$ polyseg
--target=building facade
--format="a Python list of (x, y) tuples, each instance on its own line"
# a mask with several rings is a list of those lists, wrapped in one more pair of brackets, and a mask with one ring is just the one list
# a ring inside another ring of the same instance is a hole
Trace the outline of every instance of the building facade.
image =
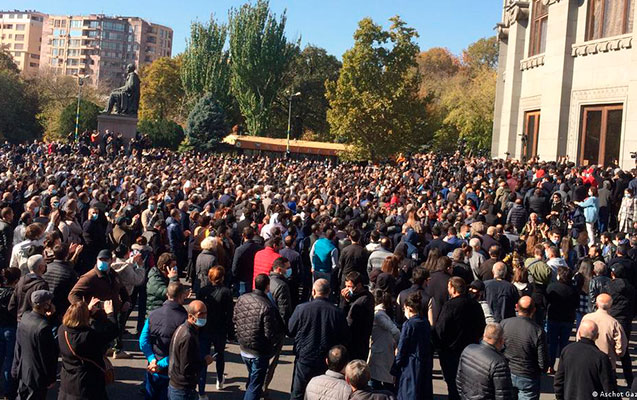
[(14, 61), (23, 74), (28, 75), (37, 74), (40, 65), (42, 33), (43, 25), (46, 15), (35, 11), (22, 11), (14, 10), (12, 11), (0, 11), (0, 47), (7, 51), (13, 58)]
[(504, 0), (502, 22), (497, 25), (500, 51), (496, 92), (492, 154), (494, 158), (510, 157), (520, 159), (538, 158), (542, 160), (556, 160), (564, 156), (580, 165), (619, 165), (623, 168), (633, 168), (636, 164), (630, 153), (637, 151), (637, 114), (630, 109), (637, 105), (637, 51), (633, 48), (634, 32), (635, 0), (532, 0), (526, 1)]
[(110, 89), (123, 84), (126, 64), (133, 63), (139, 67), (161, 57), (170, 57), (172, 53), (173, 32), (171, 28), (161, 25), (151, 23), (139, 17), (112, 17), (101, 14), (82, 16), (49, 15), (31, 11), (0, 11), (0, 45), (6, 48), (13, 56), (22, 72), (36, 73), (40, 70), (48, 70), (55, 74), (75, 76), (88, 76), (86, 82), (95, 86)]
[(49, 15), (46, 19), (43, 29), (42, 59), (41, 66), (57, 74), (88, 76), (87, 82), (99, 87), (112, 88), (123, 85), (126, 64), (132, 63), (139, 67), (163, 56), (171, 57), (173, 30), (167, 27), (150, 23), (138, 17), (111, 17), (99, 14), (84, 16), (63, 16)]

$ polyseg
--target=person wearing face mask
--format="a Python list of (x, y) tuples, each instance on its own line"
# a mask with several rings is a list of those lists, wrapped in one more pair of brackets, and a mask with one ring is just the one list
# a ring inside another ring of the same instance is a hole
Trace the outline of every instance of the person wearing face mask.
[(18, 326), (16, 337), (16, 344), (12, 372), (13, 377), (19, 382), (18, 393), (20, 399), (46, 399), (48, 390), (55, 385), (57, 368), (58, 350), (48, 318), (55, 312), (55, 308), (51, 302), (53, 298), (53, 294), (47, 290), (37, 290), (30, 293), (29, 303), (33, 305), (32, 311), (27, 311)]
[[(209, 311), (209, 317), (207, 323), (200, 331), (201, 357), (203, 358), (210, 353), (211, 346), (214, 346), (214, 355), (217, 378), (216, 386), (217, 390), (222, 390), (224, 386), (225, 354), (225, 347), (227, 340), (234, 337), (233, 318), (234, 304), (231, 290), (224, 285), (225, 271), (222, 266), (216, 266), (209, 269), (207, 277), (211, 284), (201, 289), (197, 294), (197, 299), (203, 301)], [(205, 396), (205, 390), (207, 370), (207, 366), (201, 370), (198, 387), (200, 396)]]
[(506, 359), (502, 353), (504, 346), (504, 331), (499, 323), (489, 323), (485, 328), (481, 344), (469, 344), (461, 354), (457, 375), (458, 392), (462, 398), (500, 398), (505, 399), (514, 398), (514, 391), (511, 379), (511, 373)]
[(274, 304), (268, 296), (270, 289), (270, 278), (265, 274), (258, 274), (255, 278), (253, 291), (240, 296), (235, 307), (233, 320), (238, 341), (240, 345), (242, 358), (248, 369), (248, 380), (244, 400), (256, 400), (261, 397), (269, 365), (269, 361), (274, 355), (285, 333), (285, 328), (279, 313)]
[(431, 343), (431, 327), (425, 315), (426, 311), (426, 305), (423, 301), (423, 293), (415, 291), (408, 295), (405, 301), (403, 310), (406, 321), (403, 325), (401, 330), (394, 362), (391, 368), (391, 374), (396, 377), (397, 400), (419, 399), (433, 399), (432, 371), (433, 365), (433, 351)]
[(142, 228), (144, 232), (150, 230), (154, 225), (156, 221), (163, 221), (164, 217), (162, 212), (158, 206), (156, 200), (151, 198), (148, 203), (148, 207), (141, 213), (141, 218)]
[(169, 378), (168, 379), (169, 351), (170, 341), (176, 329), (186, 321), (187, 313), (183, 305), (188, 295), (188, 289), (179, 282), (171, 282), (167, 289), (167, 299), (161, 307), (151, 312), (142, 329), (139, 340), (140, 347), (148, 362), (145, 380), (145, 396), (149, 399), (167, 399)]
[[(99, 251), (107, 247), (106, 232), (106, 221), (102, 216), (100, 219), (100, 213), (99, 209), (95, 207), (91, 207), (88, 212), (88, 217), (83, 226), (83, 232), (82, 237), (84, 242), (84, 246), (81, 258), (82, 262), (78, 264), (87, 268), (94, 263)], [(86, 272), (86, 269), (82, 269), (79, 273)]]
[(206, 306), (202, 301), (194, 300), (187, 307), (187, 318), (185, 322), (176, 329), (170, 342), (169, 351), (169, 363), (168, 374), (169, 378), (168, 393), (168, 399), (197, 399), (197, 394), (196, 387), (198, 382), (201, 369), (204, 365), (210, 365), (213, 361), (213, 357), (209, 355), (202, 359), (200, 355), (199, 330), (207, 324), (207, 310)]

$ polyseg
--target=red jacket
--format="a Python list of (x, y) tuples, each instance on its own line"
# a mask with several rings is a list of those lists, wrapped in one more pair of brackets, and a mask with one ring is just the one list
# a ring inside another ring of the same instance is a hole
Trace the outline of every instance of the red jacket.
[(258, 251), (255, 255), (254, 261), (253, 284), (254, 289), (254, 281), (257, 275), (262, 273), (269, 276), (272, 268), (273, 263), (277, 258), (281, 257), (279, 253), (275, 251), (272, 247), (267, 246), (262, 250)]

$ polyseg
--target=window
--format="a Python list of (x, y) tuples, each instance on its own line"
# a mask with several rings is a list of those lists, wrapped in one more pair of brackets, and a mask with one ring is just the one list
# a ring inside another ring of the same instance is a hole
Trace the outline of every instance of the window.
[(589, 5), (587, 27), (587, 40), (591, 40), (631, 33), (633, 29), (634, 0), (590, 0)]
[(16, 34), (15, 36), (15, 40), (18, 41), (24, 41), (24, 35), (22, 34)]
[(88, 26), (91, 28), (98, 28), (100, 24), (99, 21), (90, 21)]
[(14, 43), (14, 49), (16, 50), (20, 50), (24, 49), (24, 44), (18, 43)]
[(72, 29), (71, 31), (70, 29), (69, 35), (73, 37), (77, 37), (82, 36), (82, 31), (80, 30)]
[(31, 62), (29, 63), (30, 67), (37, 67), (40, 65), (32, 62)]
[(617, 163), (619, 156), (621, 136), (623, 112), (623, 105), (613, 105), (587, 106), (582, 108), (582, 113), (580, 137), (580, 153), (579, 162), (583, 165), (608, 165), (612, 163)]
[(34, 59), (38, 59), (39, 61), (40, 57), (40, 56), (36, 54), (32, 54), (31, 53), (30, 58)]
[(532, 6), (531, 39), (530, 41), (529, 56), (533, 56), (539, 54), (545, 53), (548, 19), (548, 6), (541, 0), (534, 0)]
[(540, 110), (530, 111), (525, 113), (525, 117), (524, 134), (522, 142), (522, 155), (524, 161), (537, 156), (538, 139), (540, 123)]
[(79, 47), (81, 44), (81, 40), (79, 39), (73, 39), (69, 40), (69, 46), (72, 47)]
[(55, 36), (65, 36), (66, 34), (66, 30), (64, 29), (54, 29), (53, 34)]
[(57, 66), (58, 64), (58, 60), (57, 58), (54, 58), (50, 59), (50, 65), (53, 66)]
[(25, 30), (25, 24), (16, 24), (15, 29), (19, 31), (21, 31)]
[(81, 28), (82, 26), (82, 21), (80, 20), (72, 20), (70, 23), (70, 28)]

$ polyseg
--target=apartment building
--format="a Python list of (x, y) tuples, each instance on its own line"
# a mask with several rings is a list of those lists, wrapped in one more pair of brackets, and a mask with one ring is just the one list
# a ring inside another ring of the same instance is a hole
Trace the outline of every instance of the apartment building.
[(25, 75), (36, 74), (40, 67), (41, 46), (43, 23), (47, 15), (38, 12), (29, 10), (25, 11), (12, 10), (14, 11), (0, 11), (0, 46), (12, 56), (14, 61), (19, 68)]
[(49, 69), (57, 74), (88, 76), (87, 83), (103, 88), (110, 89), (123, 84), (126, 64), (133, 63), (139, 67), (163, 56), (170, 57), (172, 50), (173, 31), (169, 27), (151, 23), (137, 17), (112, 17), (101, 14), (84, 16), (68, 16), (50, 15), (46, 18), (43, 29), (43, 36), (41, 69)]
[(161, 57), (170, 57), (172, 53), (173, 32), (171, 28), (161, 25), (151, 23), (139, 17), (113, 16), (94, 14), (84, 16), (72, 15), (49, 15), (32, 11), (0, 11), (0, 45), (10, 51), (22, 71), (30, 73), (46, 70), (56, 74), (88, 76), (86, 83), (108, 90), (123, 84), (126, 64), (133, 63), (139, 67)]

